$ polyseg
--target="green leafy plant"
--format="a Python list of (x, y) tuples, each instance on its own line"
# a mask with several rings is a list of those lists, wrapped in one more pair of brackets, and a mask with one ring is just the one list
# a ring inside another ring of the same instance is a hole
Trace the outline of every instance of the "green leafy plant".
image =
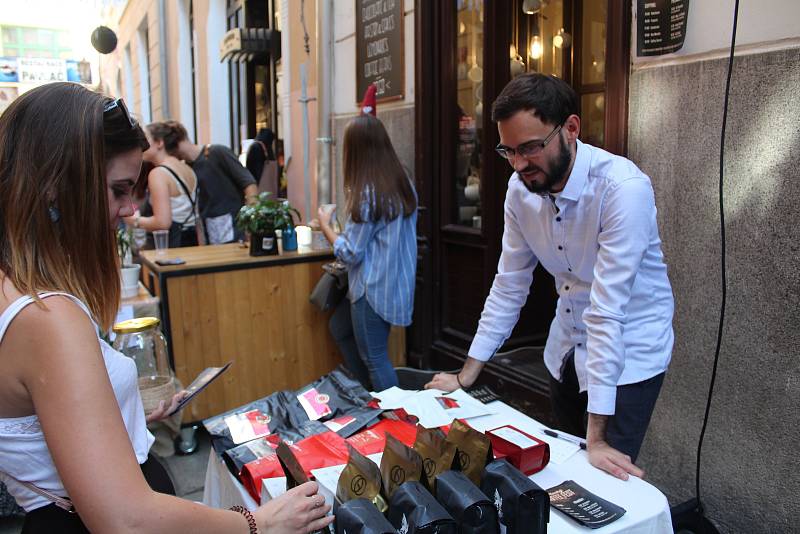
[(294, 225), (296, 216), (300, 220), (300, 213), (287, 202), (289, 201), (269, 198), (270, 192), (263, 192), (258, 195), (256, 202), (250, 205), (246, 205), (241, 208), (237, 216), (237, 227), (252, 234), (267, 234), (279, 229), (284, 229)]
[(117, 251), (120, 258), (120, 264), (125, 265), (126, 260), (129, 260), (129, 254), (132, 253), (131, 247), (133, 242), (133, 231), (127, 228), (118, 228), (116, 232), (116, 239)]

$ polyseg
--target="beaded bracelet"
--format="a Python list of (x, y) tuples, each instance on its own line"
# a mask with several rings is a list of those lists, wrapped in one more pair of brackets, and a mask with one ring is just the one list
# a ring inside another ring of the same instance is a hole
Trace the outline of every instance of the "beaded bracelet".
[(239, 505), (235, 505), (230, 508), (231, 511), (237, 512), (243, 515), (248, 522), (249, 530), (249, 534), (258, 534), (258, 528), (255, 520), (251, 512), (245, 508)]

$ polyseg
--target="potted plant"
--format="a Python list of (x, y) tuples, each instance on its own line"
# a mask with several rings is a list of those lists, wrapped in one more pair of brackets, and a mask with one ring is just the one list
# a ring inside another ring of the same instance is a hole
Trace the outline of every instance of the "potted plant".
[(257, 256), (278, 254), (276, 235), (275, 230), (283, 231), (288, 230), (293, 231), (294, 225), (294, 214), (299, 218), (299, 212), (290, 206), (288, 201), (269, 198), (270, 192), (263, 192), (258, 195), (255, 203), (243, 206), (240, 210), (237, 217), (237, 226), (250, 234), (250, 255)]
[(131, 246), (133, 241), (133, 235), (132, 231), (126, 228), (118, 228), (116, 235), (117, 250), (120, 258), (122, 292), (122, 298), (129, 298), (138, 295), (138, 285), (140, 265), (133, 263)]

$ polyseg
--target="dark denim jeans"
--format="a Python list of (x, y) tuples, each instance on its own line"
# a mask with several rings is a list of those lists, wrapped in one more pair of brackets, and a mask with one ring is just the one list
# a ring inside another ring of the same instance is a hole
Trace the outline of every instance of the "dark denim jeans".
[[(614, 448), (628, 455), (635, 462), (641, 447), (665, 374), (661, 373), (649, 379), (633, 384), (618, 386), (615, 407), (615, 414), (609, 418), (606, 433), (606, 441)], [(550, 375), (550, 391), (552, 407), (558, 421), (561, 430), (580, 437), (586, 437), (588, 416), (586, 412), (588, 400), (587, 392), (580, 393), (574, 362), (574, 349), (565, 358), (560, 382)]]
[(398, 384), (397, 375), (388, 358), (388, 339), (391, 325), (380, 317), (372, 308), (363, 296), (355, 304), (344, 298), (337, 307), (330, 319), (329, 326), (332, 335), (344, 358), (346, 366), (366, 389), (376, 391), (382, 391)]

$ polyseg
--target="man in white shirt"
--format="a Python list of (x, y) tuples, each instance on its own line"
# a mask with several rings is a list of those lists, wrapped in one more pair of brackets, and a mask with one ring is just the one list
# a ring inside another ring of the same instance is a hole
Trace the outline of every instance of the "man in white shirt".
[(498, 269), (465, 364), (458, 374), (439, 374), (426, 386), (447, 390), (473, 385), (483, 366), (510, 336), (529, 293), (534, 269), (539, 262), (554, 276), (559, 298), (544, 353), (545, 364), (551, 376), (551, 401), (562, 430), (586, 437), (590, 463), (621, 479), (644, 475), (635, 462), (670, 359), (673, 342), (672, 320), (674, 304), (658, 233), (654, 195), (649, 178), (630, 161), (581, 142), (577, 95), (563, 80), (540, 74), (525, 74), (510, 81), (493, 104), (492, 120), (497, 123), (500, 139), (497, 150), (513, 167), (504, 206), (505, 226)]

